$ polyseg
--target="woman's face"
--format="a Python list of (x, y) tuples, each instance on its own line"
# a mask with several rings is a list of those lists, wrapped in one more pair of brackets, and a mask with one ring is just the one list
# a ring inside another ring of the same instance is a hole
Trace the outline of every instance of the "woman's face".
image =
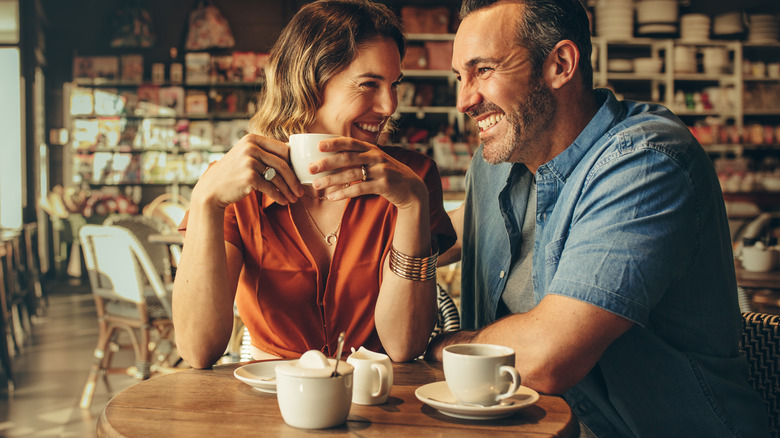
[(400, 55), (397, 46), (392, 40), (384, 38), (361, 45), (354, 60), (347, 68), (330, 79), (324, 87), (321, 106), (317, 109), (315, 122), (307, 128), (310, 133), (327, 133), (352, 137), (359, 140), (375, 143), (385, 124), (397, 107), (397, 85), (402, 76), (401, 71)]

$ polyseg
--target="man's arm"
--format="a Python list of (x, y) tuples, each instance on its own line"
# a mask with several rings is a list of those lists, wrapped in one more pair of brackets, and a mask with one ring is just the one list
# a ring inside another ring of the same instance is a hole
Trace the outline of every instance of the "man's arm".
[(448, 212), (449, 217), (456, 232), (457, 240), (453, 246), (443, 253), (438, 256), (438, 266), (445, 266), (459, 261), (461, 257), (461, 245), (463, 232), (464, 214), (464, 209), (465, 201), (457, 208)]
[(454, 343), (484, 343), (505, 345), (514, 349), (516, 353), (515, 365), (524, 385), (544, 393), (559, 394), (574, 386), (592, 369), (608, 346), (617, 338), (632, 327), (633, 322), (591, 304), (559, 295), (549, 294), (530, 312), (507, 316), (477, 331), (464, 331), (445, 333), (435, 338), (429, 347), (427, 358), (441, 361), (443, 347)]

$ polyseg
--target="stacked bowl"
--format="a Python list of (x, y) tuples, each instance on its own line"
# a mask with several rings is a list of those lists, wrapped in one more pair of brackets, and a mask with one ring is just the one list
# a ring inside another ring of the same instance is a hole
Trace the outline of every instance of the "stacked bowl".
[(687, 43), (695, 43), (706, 42), (709, 40), (710, 28), (710, 16), (703, 14), (697, 14), (686, 14), (681, 17), (680, 22), (680, 41)]
[(780, 25), (776, 16), (768, 14), (753, 14), (749, 16), (749, 28), (747, 41), (753, 43), (778, 43), (778, 34), (780, 31)]
[(726, 13), (719, 14), (714, 17), (712, 28), (712, 33), (714, 36), (725, 37), (732, 37), (736, 35), (744, 33), (743, 14), (740, 12), (728, 12)]
[(696, 51), (695, 47), (689, 46), (674, 46), (674, 73), (697, 73), (697, 64)]
[(636, 5), (637, 34), (641, 35), (662, 34), (674, 34), (677, 30), (678, 8), (677, 0), (640, 0)]
[(616, 40), (627, 40), (633, 38), (633, 20), (634, 6), (632, 0), (598, 0), (595, 7), (596, 35), (607, 39)]

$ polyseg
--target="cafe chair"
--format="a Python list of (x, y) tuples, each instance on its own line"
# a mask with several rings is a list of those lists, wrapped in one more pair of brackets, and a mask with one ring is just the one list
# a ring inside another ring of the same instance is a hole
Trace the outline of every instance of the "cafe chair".
[(740, 349), (747, 359), (749, 370), (748, 380), (751, 384), (760, 394), (765, 402), (769, 417), (771, 436), (776, 437), (780, 436), (780, 315), (775, 315), (752, 312), (742, 313), (744, 328), (740, 342)]
[(446, 332), (455, 331), (460, 329), (460, 321), (458, 309), (453, 299), (444, 288), (437, 284), (437, 295), (438, 315), (436, 324), (430, 338), (431, 340), (440, 333)]
[(114, 225), (123, 227), (132, 232), (144, 248), (149, 256), (156, 269), (166, 283), (172, 282), (173, 275), (172, 270), (172, 256), (171, 251), (167, 245), (163, 244), (150, 242), (149, 238), (153, 235), (164, 234), (170, 233), (171, 231), (167, 224), (159, 217), (126, 214), (111, 215), (104, 220), (103, 225)]
[(27, 340), (32, 337), (32, 316), (35, 312), (34, 298), (28, 283), (28, 276), (26, 258), (23, 253), (24, 247), (22, 243), (23, 238), (21, 230), (16, 230), (12, 232), (4, 232), (2, 240), (5, 250), (3, 279), (4, 283), (4, 291), (2, 299), (2, 308), (5, 332), (9, 338), (10, 354), (15, 355), (20, 353)]
[(0, 328), (2, 328), (2, 333), (0, 333), (0, 375), (2, 378), (6, 389), (9, 393), (13, 391), (15, 386), (11, 359), (11, 355), (13, 347), (9, 341), (11, 337), (8, 333), (9, 328), (5, 303), (7, 294), (6, 267), (6, 260), (10, 255), (7, 249), (8, 245), (4, 241), (0, 241), (0, 303), (2, 303), (2, 311), (0, 311)]
[(99, 326), (99, 334), (92, 367), (83, 391), (80, 407), (86, 409), (91, 405), (98, 377), (117, 372), (128, 373), (132, 368), (111, 368), (113, 349), (118, 345), (118, 335), (123, 332), (129, 335), (135, 354), (135, 378), (141, 380), (149, 378), (153, 372), (161, 371), (170, 366), (174, 344), (171, 301), (172, 284), (166, 285), (146, 250), (137, 237), (126, 228), (112, 225), (84, 225), (79, 234), (91, 287), (96, 306)]
[(142, 212), (143, 216), (152, 217), (157, 217), (163, 220), (169, 228), (175, 231), (183, 219), (190, 203), (188, 199), (181, 195), (176, 195), (169, 193), (165, 193), (157, 197), (144, 207)]
[(34, 314), (38, 316), (42, 316), (48, 303), (48, 297), (41, 281), (40, 253), (39, 249), (38, 226), (38, 222), (30, 222), (23, 225), (24, 248), (26, 264), (27, 280), (28, 286), (31, 290), (34, 303)]

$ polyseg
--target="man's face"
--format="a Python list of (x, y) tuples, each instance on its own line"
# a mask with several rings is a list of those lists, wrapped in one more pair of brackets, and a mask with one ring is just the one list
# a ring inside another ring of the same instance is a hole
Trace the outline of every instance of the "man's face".
[(516, 44), (516, 27), (524, 7), (521, 3), (502, 2), (475, 12), (465, 18), (459, 28), (455, 39), (452, 66), (461, 83), (457, 106), (460, 111), (468, 115), (477, 122), (483, 146), (483, 156), (487, 163), (513, 162), (534, 163), (539, 162), (546, 140), (547, 130), (555, 114), (556, 106), (551, 92), (541, 76), (541, 72), (534, 72), (526, 49)]

